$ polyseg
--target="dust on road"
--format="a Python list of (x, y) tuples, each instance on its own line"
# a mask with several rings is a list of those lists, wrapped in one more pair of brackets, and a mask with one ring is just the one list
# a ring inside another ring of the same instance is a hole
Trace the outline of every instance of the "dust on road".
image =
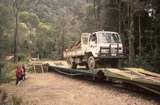
[(17, 96), (22, 98), (23, 100), (23, 105), (160, 105), (160, 103), (156, 101), (146, 97), (140, 96), (136, 93), (128, 93), (128, 92), (124, 90), (120, 90), (120, 91), (115, 88), (112, 88), (112, 86), (103, 85), (103, 86), (98, 85), (95, 83), (91, 82), (87, 82), (83, 80), (80, 80), (67, 77), (62, 75), (51, 73), (46, 73), (42, 74), (30, 74), (27, 80), (25, 81), (17, 87), (15, 85), (11, 84), (7, 84), (2, 86), (2, 87), (6, 87), (6, 89), (9, 93), (10, 94), (17, 95)]

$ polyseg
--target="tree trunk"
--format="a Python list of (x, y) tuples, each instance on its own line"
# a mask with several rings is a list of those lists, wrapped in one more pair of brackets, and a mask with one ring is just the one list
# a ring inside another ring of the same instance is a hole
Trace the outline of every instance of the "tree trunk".
[(139, 22), (139, 56), (143, 55), (142, 54), (142, 43), (141, 38), (142, 40), (141, 29), (141, 18), (139, 14), (139, 20), (138, 18)]
[(155, 45), (154, 54), (154, 58), (157, 58), (159, 56), (158, 51), (159, 53), (159, 49), (158, 38), (158, 34), (157, 36), (158, 32), (158, 29), (156, 29), (156, 32), (154, 38), (154, 47)]
[(14, 37), (14, 63), (16, 63), (17, 59), (17, 43), (18, 29), (18, 13), (19, 11), (18, 4), (17, 0), (15, 0), (16, 12), (15, 16), (16, 20), (16, 23)]
[(119, 12), (119, 22), (118, 27), (119, 25), (118, 31), (120, 35), (121, 32), (121, 19), (122, 21), (121, 16), (121, 2), (120, 0), (118, 4)]
[(96, 4), (96, 0), (93, 1), (94, 9), (94, 15), (96, 25), (95, 23), (96, 26), (96, 29), (98, 29), (98, 28), (97, 15)]
[(129, 42), (129, 65), (133, 65), (134, 63), (135, 54), (134, 43), (134, 34), (133, 36), (134, 28), (134, 21), (133, 17), (134, 19), (133, 15), (133, 11), (134, 13), (133, 8), (133, 3), (134, 1), (133, 0), (129, 0), (128, 8), (129, 22), (129, 29), (128, 33), (129, 37), (128, 36), (129, 40), (128, 38)]

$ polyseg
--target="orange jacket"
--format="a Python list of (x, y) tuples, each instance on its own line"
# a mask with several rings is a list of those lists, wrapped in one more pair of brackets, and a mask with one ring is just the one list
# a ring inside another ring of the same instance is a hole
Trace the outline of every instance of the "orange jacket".
[(17, 68), (16, 73), (16, 77), (21, 77), (22, 76), (22, 72), (21, 68)]

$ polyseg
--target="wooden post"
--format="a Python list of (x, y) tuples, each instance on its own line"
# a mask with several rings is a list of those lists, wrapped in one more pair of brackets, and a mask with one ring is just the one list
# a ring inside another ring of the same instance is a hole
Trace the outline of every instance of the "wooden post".
[(50, 65), (46, 64), (46, 72), (48, 72), (48, 66)]
[(43, 64), (39, 65), (41, 66), (41, 70), (43, 74), (44, 72)]
[(36, 73), (36, 69), (35, 65), (33, 65), (34, 69), (35, 74)]

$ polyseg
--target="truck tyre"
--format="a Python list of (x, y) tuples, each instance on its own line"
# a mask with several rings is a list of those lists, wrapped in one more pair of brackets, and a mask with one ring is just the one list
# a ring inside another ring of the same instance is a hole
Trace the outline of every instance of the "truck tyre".
[(87, 61), (88, 65), (88, 69), (92, 70), (96, 68), (96, 62), (94, 57), (93, 56), (89, 56), (88, 59), (88, 63)]

